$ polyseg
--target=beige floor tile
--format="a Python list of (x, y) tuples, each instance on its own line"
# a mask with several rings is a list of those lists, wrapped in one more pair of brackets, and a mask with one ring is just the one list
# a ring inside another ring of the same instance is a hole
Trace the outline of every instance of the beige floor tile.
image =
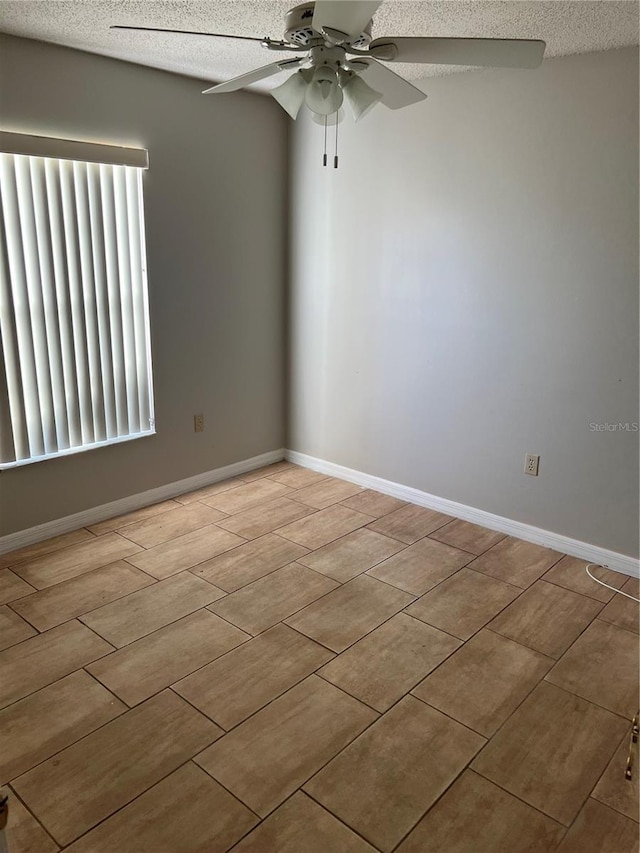
[(192, 569), (192, 572), (228, 592), (232, 592), (284, 566), (297, 560), (307, 553), (307, 549), (274, 534), (266, 534), (200, 564)]
[(460, 641), (405, 614), (399, 613), (359, 641), (322, 668), (319, 672), (321, 676), (378, 711), (384, 712), (461, 645)]
[(220, 554), (235, 548), (244, 543), (244, 539), (213, 524), (180, 536), (131, 557), (127, 561), (158, 579), (163, 579), (182, 571), (193, 567)]
[(555, 849), (566, 830), (560, 824), (517, 799), (468, 769), (462, 775), (418, 824), (398, 849), (398, 853), (492, 853), (546, 853)]
[(116, 533), (109, 533), (99, 537), (91, 536), (90, 540), (47, 554), (27, 560), (17, 565), (14, 570), (21, 577), (37, 589), (43, 589), (71, 579), (92, 570), (132, 555), (141, 550), (139, 546)]
[(313, 510), (298, 502), (282, 498), (255, 507), (232, 516), (220, 522), (218, 526), (237, 534), (246, 539), (255, 539), (273, 531), (282, 526), (311, 514)]
[(256, 816), (199, 767), (190, 762), (171, 774), (67, 849), (71, 853), (157, 853), (173, 851), (183, 853), (224, 853), (258, 822)]
[(636, 758), (631, 780), (626, 779), (625, 774), (630, 743), (631, 725), (629, 721), (620, 744), (594, 789), (592, 794), (593, 798), (637, 822), (639, 821), (640, 783), (640, 775), (638, 758)]
[(455, 519), (431, 534), (431, 538), (476, 555), (480, 555), (505, 538), (505, 534), (459, 519)]
[(470, 570), (463, 568), (415, 602), (407, 611), (411, 615), (458, 638), (466, 640), (491, 620), (493, 616), (513, 601), (522, 592), (518, 588)]
[(468, 553), (441, 543), (425, 538), (412, 545), (369, 570), (367, 574), (419, 597), (436, 586), (474, 558)]
[(377, 717), (376, 713), (359, 702), (316, 676), (310, 676), (243, 723), (195, 758), (196, 762), (256, 813), (264, 817), (281, 803), (331, 758), (366, 728)]
[(361, 487), (340, 479), (328, 478), (318, 483), (314, 484), (298, 490), (292, 497), (296, 500), (316, 509), (324, 509), (334, 504), (344, 500), (362, 491)]
[(353, 578), (404, 548), (404, 544), (362, 527), (298, 559), (299, 562), (342, 583)]
[(8, 782), (111, 720), (128, 708), (83, 670), (79, 670), (0, 711), (0, 781)]
[(640, 847), (640, 841), (637, 823), (608, 808), (593, 799), (589, 798), (558, 848), (558, 853), (636, 853)]
[(434, 672), (411, 692), (419, 698), (486, 737), (491, 737), (554, 664), (554, 660), (483, 628)]
[(373, 518), (342, 506), (338, 504), (316, 512), (309, 516), (277, 529), (278, 534), (305, 547), (313, 550), (321, 547), (369, 523)]
[(219, 511), (200, 503), (196, 503), (185, 506), (181, 506), (161, 514), (129, 525), (122, 529), (122, 535), (141, 546), (148, 549), (175, 538), (215, 523), (226, 518), (225, 514)]
[(281, 853), (376, 853), (373, 848), (306, 795), (298, 791), (234, 848), (234, 853), (266, 853), (270, 851)]
[(31, 560), (43, 555), (53, 553), (57, 551), (82, 542), (94, 539), (94, 535), (82, 527), (81, 529), (67, 533), (0, 555), (0, 568), (11, 566), (21, 563), (27, 560)]
[(640, 598), (640, 578), (628, 576), (623, 587), (624, 591), (631, 595), (635, 596), (636, 598)]
[(407, 505), (379, 519), (374, 523), (370, 525), (370, 529), (399, 540), (407, 544), (411, 544), (433, 532), (452, 520), (451, 517), (442, 513), (410, 504)]
[(639, 678), (639, 658), (638, 635), (595, 619), (546, 676), (546, 680), (622, 716), (631, 718), (638, 708)]
[(170, 510), (178, 508), (180, 504), (173, 500), (170, 500), (159, 503), (153, 504), (113, 518), (105, 520), (96, 524), (87, 527), (93, 534), (98, 535), (117, 530), (139, 521), (154, 517)]
[[(604, 608), (599, 614), (598, 618), (622, 628), (639, 633), (640, 629), (639, 621), (640, 617), (640, 606), (637, 601), (634, 601), (622, 595), (614, 594), (614, 598)], [(622, 587), (622, 591), (637, 598), (638, 597), (637, 582), (634, 578), (628, 578)]]
[(199, 501), (207, 497), (211, 497), (234, 488), (246, 482), (240, 476), (215, 483), (176, 497), (174, 500), (179, 503), (185, 505)]
[(285, 497), (293, 494), (293, 490), (268, 478), (262, 478), (249, 483), (240, 484), (234, 488), (209, 497), (201, 498), (202, 502), (227, 514), (231, 515), (272, 500)]
[(286, 471), (301, 470), (300, 467), (291, 462), (282, 460), (262, 467), (249, 472), (246, 472), (241, 475), (243, 480), (247, 482), (251, 482), (257, 479), (282, 473)]
[(154, 583), (154, 579), (125, 562), (121, 561), (93, 570), (70, 580), (42, 590), (13, 603), (12, 607), (40, 631), (43, 631), (95, 609)]
[(362, 575), (348, 582), (320, 600), (311, 604), (292, 617), (286, 620), (287, 624), (314, 640), (336, 652), (341, 652), (405, 607), (413, 600), (412, 596), (366, 575)]
[(289, 616), (337, 587), (338, 583), (294, 562), (242, 588), (210, 606), (211, 610), (251, 634), (258, 634)]
[(407, 505), (405, 501), (389, 496), (373, 490), (366, 489), (355, 495), (343, 501), (343, 505), (355, 510), (371, 516), (376, 519), (389, 514)]
[(493, 631), (551, 657), (558, 658), (564, 653), (602, 608), (602, 604), (592, 599), (540, 580), (521, 595), (518, 599), (495, 618), (489, 625)]
[(130, 706), (136, 705), (194, 671), (249, 639), (247, 634), (205, 609), (196, 612), (158, 630), (111, 654), (87, 667), (88, 671), (109, 689)]
[(561, 558), (561, 554), (550, 549), (511, 537), (506, 537), (475, 560), (472, 565), (473, 569), (522, 588), (527, 588), (537, 580), (554, 564)]
[(309, 675), (333, 657), (332, 653), (287, 626), (279, 624), (207, 665), (173, 685), (175, 691), (225, 729), (229, 730)]
[(289, 469), (276, 473), (270, 475), (270, 479), (294, 489), (300, 489), (327, 479), (327, 475), (307, 469), (294, 467)]
[(133, 593), (84, 615), (82, 621), (115, 646), (122, 647), (221, 598), (224, 594), (221, 590), (188, 572), (184, 572)]
[(7, 843), (11, 853), (55, 853), (60, 849), (9, 788), (0, 789), (0, 796), (9, 795), (10, 818), (6, 831)]
[(77, 621), (70, 621), (0, 652), (0, 709), (52, 683), (104, 655), (112, 651), (112, 646)]
[(163, 778), (220, 736), (221, 730), (172, 691), (167, 690), (110, 722), (20, 777), (13, 784), (14, 789), (59, 844), (67, 845)]
[(305, 790), (330, 811), (385, 853), (393, 848), (416, 823), (484, 744), (485, 739), (410, 696), (406, 696), (305, 785)]
[[(605, 603), (609, 601), (614, 597), (615, 593), (593, 580), (585, 571), (587, 560), (565, 556), (543, 575), (543, 580), (592, 598), (598, 601)], [(590, 572), (606, 583), (617, 588), (621, 588), (626, 580), (625, 576), (617, 572), (611, 571), (602, 567), (591, 567)]]
[(571, 824), (601, 773), (625, 730), (626, 724), (623, 719), (543, 680), (500, 729), (472, 764), (473, 769), (521, 799), (567, 826)]
[(30, 594), (35, 591), (35, 588), (28, 584), (17, 575), (9, 569), (0, 569), (0, 605), (11, 602)]
[(6, 604), (0, 607), (0, 651), (36, 635), (35, 629), (23, 619)]

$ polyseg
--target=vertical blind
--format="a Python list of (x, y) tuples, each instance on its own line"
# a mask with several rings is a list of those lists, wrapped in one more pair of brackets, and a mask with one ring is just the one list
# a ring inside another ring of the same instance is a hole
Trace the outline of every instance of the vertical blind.
[(0, 469), (154, 433), (154, 421), (142, 190), (142, 169), (137, 167), (0, 152)]

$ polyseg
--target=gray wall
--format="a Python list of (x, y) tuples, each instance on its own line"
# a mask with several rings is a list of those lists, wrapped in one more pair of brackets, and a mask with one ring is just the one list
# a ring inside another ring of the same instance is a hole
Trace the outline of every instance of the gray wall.
[[(151, 167), (144, 180), (149, 286), (155, 380), (157, 436), (0, 473), (0, 535), (15, 531), (284, 446), (284, 357), (283, 324), (287, 140), (286, 117), (270, 98), (244, 93), (205, 99), (198, 81), (50, 45), (4, 36), (0, 38), (0, 127), (30, 133), (143, 146), (149, 149)], [(204, 412), (206, 432), (194, 434), (192, 416)]]
[[(549, 60), (537, 71), (491, 71), (436, 79), (424, 85), (429, 100), (396, 113), (379, 106), (357, 126), (350, 119), (340, 126), (340, 168), (322, 169), (322, 130), (309, 122), (296, 123), (292, 138), (292, 268), (289, 448), (626, 554), (638, 551), (638, 433), (591, 431), (589, 423), (638, 422), (638, 55), (635, 49)], [(525, 452), (541, 454), (539, 478), (523, 474)]]

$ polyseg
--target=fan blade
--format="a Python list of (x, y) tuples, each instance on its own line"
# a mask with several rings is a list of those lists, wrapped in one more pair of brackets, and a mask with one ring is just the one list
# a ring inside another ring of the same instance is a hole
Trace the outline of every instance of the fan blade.
[(227, 34), (211, 33), (196, 31), (188, 31), (150, 27), (146, 27), (122, 25), (112, 25), (109, 29), (116, 29), (140, 31), (147, 31), (169, 33), (196, 35), (208, 36), (221, 38), (236, 39), (260, 42), (264, 41), (263, 38), (234, 35)]
[(214, 86), (202, 92), (202, 94), (223, 93), (239, 90), (253, 83), (271, 76), (280, 72), (298, 67), (307, 57), (302, 58), (298, 58), (272, 63), (236, 77), (230, 80)]
[[(399, 109), (426, 99), (427, 95), (390, 69), (373, 60), (359, 58), (350, 62), (350, 66), (354, 68), (363, 68), (364, 72), (363, 78), (367, 84), (382, 95), (381, 102), (390, 109)], [(369, 67), (364, 70), (364, 65)]]
[(321, 33), (324, 26), (346, 34), (350, 40), (354, 40), (360, 35), (371, 19), (381, 2), (369, 2), (369, 0), (316, 0), (314, 12), (312, 26), (315, 31)]
[(536, 40), (468, 38), (379, 38), (370, 43), (369, 52), (377, 58), (386, 61), (473, 66), (536, 68), (541, 64), (546, 46), (544, 41)]

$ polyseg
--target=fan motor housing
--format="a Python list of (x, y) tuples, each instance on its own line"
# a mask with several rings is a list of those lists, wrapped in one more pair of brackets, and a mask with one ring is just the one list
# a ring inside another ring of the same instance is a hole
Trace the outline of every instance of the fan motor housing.
[[(307, 47), (316, 39), (322, 35), (315, 32), (312, 27), (315, 3), (305, 3), (290, 10), (285, 17), (285, 24), (284, 41), (303, 47)], [(371, 41), (371, 30), (372, 22), (370, 21), (362, 32), (351, 44), (355, 49), (365, 49)]]

